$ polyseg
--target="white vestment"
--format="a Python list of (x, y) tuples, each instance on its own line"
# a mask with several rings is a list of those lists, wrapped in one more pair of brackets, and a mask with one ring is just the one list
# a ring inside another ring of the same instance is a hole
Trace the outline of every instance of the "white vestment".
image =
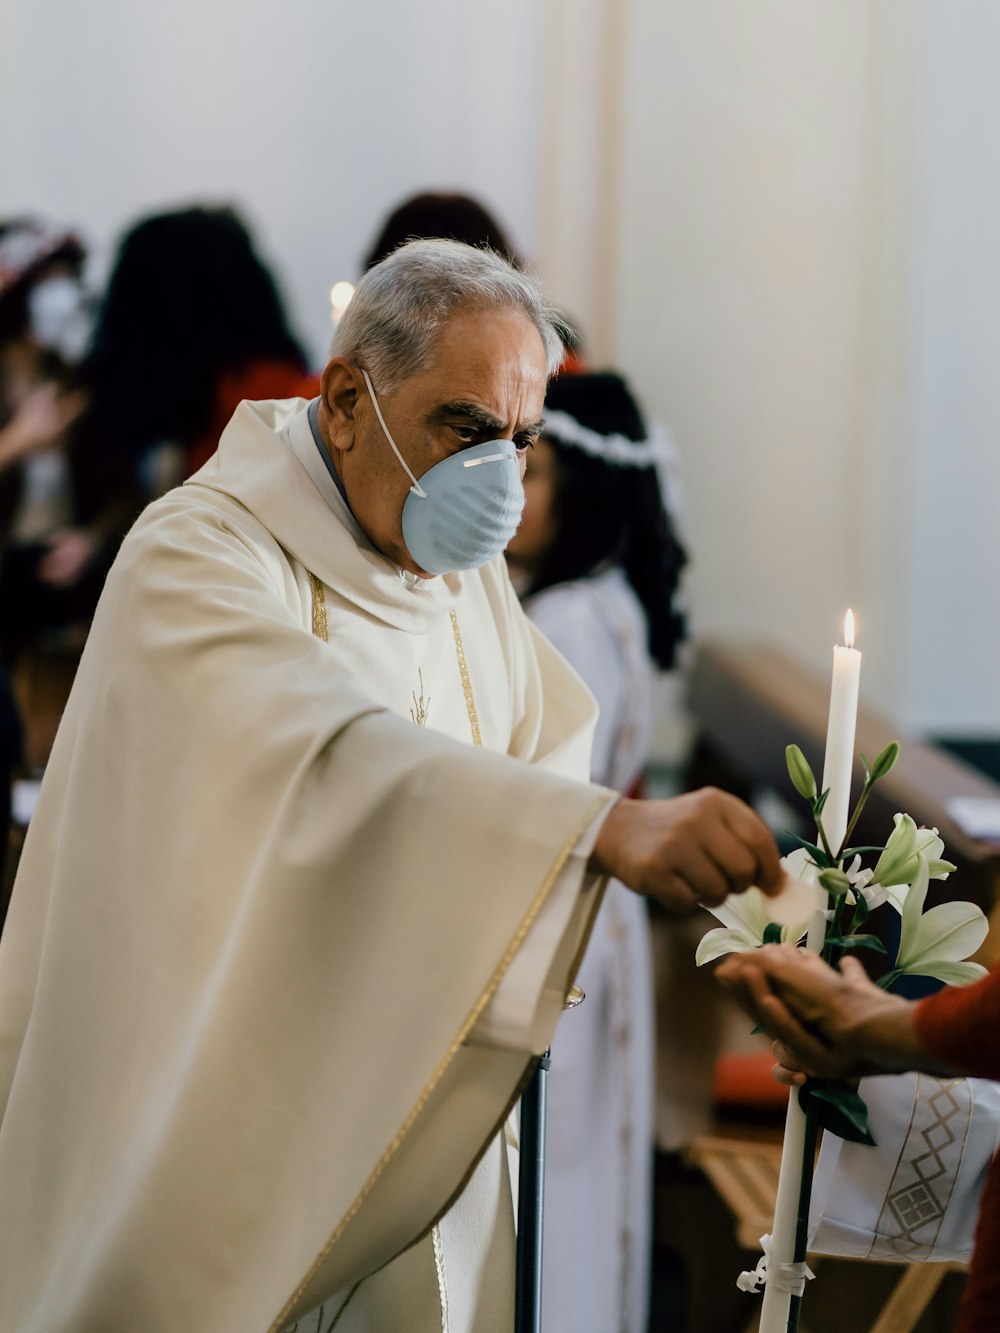
[[(546, 1158), (543, 1281), (543, 1327), (546, 1333), (645, 1333), (648, 1317), (652, 1205), (654, 1039), (650, 938), (645, 901), (620, 884), (610, 883), (577, 978), (588, 998), (561, 1019), (552, 1045)], [(623, 792), (631, 788), (645, 766), (652, 734), (652, 666), (646, 645), (647, 631), (643, 610), (621, 569), (613, 568), (599, 575), (545, 589), (525, 604), (531, 618), (582, 676), (600, 705), (591, 767), (594, 779)]]
[(537, 1052), (548, 1044), (601, 892), (585, 861), (613, 795), (584, 781), (594, 709), (590, 693), (523, 618), (500, 559), (473, 573), (410, 583), (365, 541), (322, 464), (301, 400), (240, 406), (213, 459), (189, 483), (150, 506), (126, 540), (106, 586), (29, 830), (0, 952), (0, 1326), (4, 1333), (276, 1333), (323, 1305), (325, 1328), (508, 1333), (512, 1306), (513, 1206), (502, 1126)]

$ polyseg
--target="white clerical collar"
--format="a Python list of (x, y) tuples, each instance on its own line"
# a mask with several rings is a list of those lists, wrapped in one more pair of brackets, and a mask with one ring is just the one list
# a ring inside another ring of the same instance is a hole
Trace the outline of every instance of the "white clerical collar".
[(312, 402), (306, 412), (299, 412), (288, 424), (283, 432), (293, 452), (328, 505), (352, 533), (359, 545), (369, 550), (375, 550), (354, 518), (341, 485), (335, 475), (313, 421), (313, 406), (318, 404), (318, 399)]
[[(315, 398), (310, 402), (306, 412), (298, 415), (287, 427), (287, 438), (295, 455), (302, 464), (325, 500), (367, 550), (375, 550), (355, 520), (342, 482), (333, 465), (318, 426), (318, 413), (319, 399)], [(410, 591), (419, 587), (426, 581), (400, 567), (398, 572), (401, 583)], [(309, 439), (302, 427), (303, 418), (308, 424)]]

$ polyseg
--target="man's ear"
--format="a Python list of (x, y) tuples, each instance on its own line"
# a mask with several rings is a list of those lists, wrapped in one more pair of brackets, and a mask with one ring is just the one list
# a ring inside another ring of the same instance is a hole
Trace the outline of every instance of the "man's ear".
[(321, 384), (320, 423), (332, 447), (341, 452), (348, 452), (354, 446), (356, 429), (356, 413), (359, 400), (359, 388), (360, 372), (343, 357), (337, 356), (328, 362), (323, 372)]

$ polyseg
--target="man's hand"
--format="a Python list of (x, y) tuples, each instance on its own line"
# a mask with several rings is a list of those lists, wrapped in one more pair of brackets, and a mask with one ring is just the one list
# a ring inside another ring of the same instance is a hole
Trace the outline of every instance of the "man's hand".
[(768, 894), (776, 893), (784, 882), (778, 851), (772, 835), (755, 813), (736, 797), (715, 789), (708, 788), (669, 800), (652, 801), (620, 800), (612, 809), (600, 831), (591, 858), (591, 867), (616, 878), (635, 891), (655, 898), (670, 910), (687, 913), (700, 904), (717, 905), (733, 892), (741, 892), (755, 884)]
[(771, 945), (751, 953), (731, 954), (716, 969), (716, 978), (729, 989), (763, 1029), (776, 1039), (773, 1049), (778, 1062), (774, 1072), (777, 1081), (792, 1085), (803, 1082), (806, 1075), (841, 1078), (914, 1069), (935, 1073), (952, 1073), (933, 1059), (920, 1042), (913, 1020), (913, 1003), (890, 995), (873, 984), (856, 958), (844, 957), (837, 972), (813, 953), (790, 945)]

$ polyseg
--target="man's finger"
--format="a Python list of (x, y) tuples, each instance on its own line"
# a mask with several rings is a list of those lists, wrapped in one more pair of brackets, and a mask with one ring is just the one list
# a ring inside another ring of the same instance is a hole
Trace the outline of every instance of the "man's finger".
[(767, 894), (772, 894), (778, 891), (784, 881), (784, 871), (781, 865), (779, 852), (774, 837), (760, 818), (747, 806), (734, 798), (725, 808), (724, 821), (728, 827), (753, 855), (755, 863), (753, 882)]
[(682, 877), (690, 889), (696, 901), (709, 906), (714, 906), (724, 901), (731, 889), (730, 881), (709, 854), (700, 847), (685, 847), (678, 855), (675, 873)]
[(729, 892), (741, 892), (752, 885), (758, 870), (756, 859), (751, 849), (723, 823), (705, 848), (706, 853), (712, 860), (726, 880)]
[(758, 1000), (762, 1027), (788, 1048), (794, 1064), (808, 1074), (833, 1075), (840, 1071), (843, 1062), (818, 1035), (811, 1032), (798, 1021), (779, 996), (769, 993)]

